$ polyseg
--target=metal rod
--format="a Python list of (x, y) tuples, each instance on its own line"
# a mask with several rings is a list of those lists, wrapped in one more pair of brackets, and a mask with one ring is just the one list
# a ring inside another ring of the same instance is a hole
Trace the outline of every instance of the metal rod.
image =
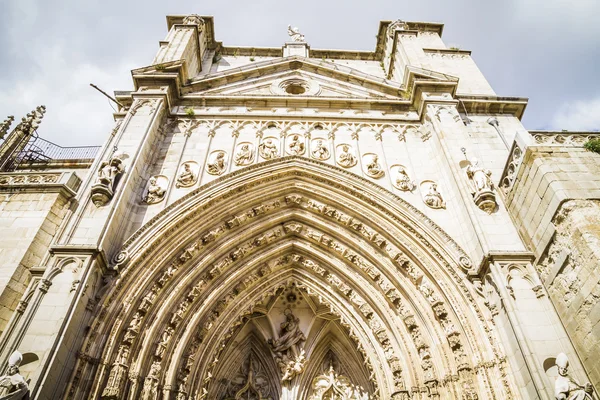
[(90, 86), (94, 88), (104, 95), (109, 99), (115, 103), (122, 108), (124, 108), (123, 104), (122, 104), (114, 98), (109, 95), (94, 84), (90, 83)]

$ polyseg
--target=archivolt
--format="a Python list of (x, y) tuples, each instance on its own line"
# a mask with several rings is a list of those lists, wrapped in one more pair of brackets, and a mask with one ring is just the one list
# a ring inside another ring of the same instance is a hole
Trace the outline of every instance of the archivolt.
[[(361, 353), (373, 383), (373, 398), (401, 398), (410, 388), (435, 394), (440, 386), (446, 387), (444, 396), (451, 398), (478, 391), (493, 396), (511, 396), (504, 358), (462, 272), (471, 265), (464, 253), (443, 231), (412, 206), (379, 187), (346, 171), (302, 158), (288, 157), (242, 169), (196, 190), (163, 211), (131, 237), (114, 260), (121, 273), (101, 305), (101, 309), (84, 346), (82, 358), (73, 379), (71, 394), (95, 398), (110, 392), (114, 398), (134, 398), (143, 386), (182, 398), (192, 394), (204, 399), (211, 389), (211, 378), (219, 366), (219, 359), (262, 299), (293, 283), (321, 301), (336, 316)], [(504, 387), (494, 389), (491, 380), (502, 380)]]

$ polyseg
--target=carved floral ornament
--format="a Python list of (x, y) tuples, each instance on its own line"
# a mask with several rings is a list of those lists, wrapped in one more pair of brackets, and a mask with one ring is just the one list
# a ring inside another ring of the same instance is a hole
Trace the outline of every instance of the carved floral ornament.
[[(382, 354), (370, 347), (375, 346), (390, 357), (389, 362), (370, 356), (373, 370), (378, 371), (382, 362), (392, 371), (397, 371), (399, 388), (406, 378), (402, 370), (408, 368), (403, 360), (404, 355), (395, 353), (396, 332), (386, 324), (389, 317), (379, 317), (381, 304), (398, 304), (397, 315), (410, 331), (410, 348), (419, 356), (417, 364), (421, 371), (418, 376), (422, 376), (419, 385), (425, 384), (425, 379), (430, 385), (443, 384), (438, 378), (442, 372), (435, 370), (434, 353), (428, 350), (429, 346), (427, 336), (423, 335), (419, 320), (415, 318), (410, 306), (402, 301), (393, 289), (396, 284), (385, 277), (390, 273), (376, 270), (381, 266), (373, 266), (371, 262), (345, 245), (326, 232), (304, 225), (301, 221), (294, 224), (287, 224), (282, 228), (269, 229), (250, 237), (237, 248), (222, 249), (206, 266), (198, 265), (194, 260), (209, 249), (218, 248), (229, 232), (243, 232), (245, 225), (270, 220), (269, 213), (277, 213), (288, 208), (300, 208), (352, 230), (372, 244), (377, 253), (387, 254), (389, 246), (393, 251), (396, 238), (377, 235), (364, 221), (349, 218), (347, 211), (307, 197), (289, 195), (269, 203), (263, 203), (261, 208), (255, 205), (250, 209), (240, 209), (221, 226), (208, 227), (194, 242), (182, 238), (186, 244), (178, 260), (159, 273), (148, 271), (144, 273), (155, 276), (150, 281), (153, 285), (143, 284), (148, 278), (136, 278), (136, 287), (144, 288), (133, 298), (149, 300), (133, 301), (130, 315), (136, 311), (137, 305), (149, 304), (148, 313), (156, 306), (167, 307), (172, 311), (166, 315), (162, 323), (172, 326), (177, 325), (176, 332), (181, 330), (192, 318), (206, 328), (206, 333), (202, 333), (197, 344), (198, 350), (178, 346), (182, 354), (187, 354), (190, 349), (194, 355), (201, 349), (214, 349), (212, 353), (204, 355), (201, 359), (196, 358), (192, 365), (202, 362), (202, 366), (195, 367), (182, 381), (182, 393), (203, 393), (201, 387), (211, 391), (210, 379), (204, 385), (203, 380), (213, 373), (220, 363), (210, 368), (210, 360), (220, 359), (221, 339), (226, 348), (229, 339), (234, 335), (243, 323), (232, 322), (231, 317), (224, 319), (218, 315), (229, 315), (224, 309), (243, 309), (257, 303), (242, 294), (247, 288), (255, 293), (264, 293), (267, 289), (261, 282), (283, 274), (280, 279), (285, 280), (285, 271), (291, 271), (284, 260), (269, 263), (269, 268), (261, 272), (263, 262), (251, 263), (252, 259), (260, 259), (259, 255), (279, 241), (300, 237), (315, 244), (315, 248), (334, 252), (340, 260), (345, 259), (344, 264), (355, 266), (349, 270), (360, 271), (363, 282), (372, 282), (367, 285), (361, 283), (360, 287), (372, 287), (375, 291), (371, 298), (358, 296), (352, 279), (347, 278), (357, 272), (338, 273), (330, 266), (324, 265), (303, 255), (292, 262), (308, 273), (314, 274), (325, 285), (333, 287), (355, 310), (357, 317), (363, 318), (377, 339), (377, 343), (366, 342), (362, 333), (353, 328), (366, 354)], [(469, 352), (463, 344), (465, 339), (477, 354), (478, 348), (485, 348), (486, 344), (479, 342), (463, 317), (455, 317), (452, 310), (441, 303), (444, 299), (431, 284), (420, 277), (417, 266), (413, 265), (410, 258), (400, 253), (391, 253), (394, 257), (386, 263), (393, 262), (414, 288), (430, 306), (430, 313), (434, 313), (451, 348), (451, 359), (456, 359), (456, 365), (469, 365), (462, 361), (473, 357), (476, 363), (480, 355), (465, 357)], [(186, 358), (179, 356), (172, 357), (168, 355), (179, 340), (179, 334), (175, 334), (164, 340), (169, 342), (166, 352), (159, 350), (163, 345), (158, 346), (166, 329), (159, 327), (161, 322), (142, 319), (142, 324), (152, 323), (155, 327), (157, 342), (153, 342), (147, 353), (153, 357), (162, 357), (161, 371), (166, 371), (174, 368), (179, 372), (183, 366), (170, 367), (167, 360), (175, 360), (187, 363)], [(212, 293), (216, 288), (212, 289), (213, 282), (231, 276), (228, 271), (238, 268), (238, 265), (249, 265), (247, 272), (240, 271), (245, 281), (223, 285), (223, 294), (232, 293), (237, 300), (227, 300), (223, 297), (225, 303), (221, 303), (217, 298), (199, 314), (197, 308), (202, 302), (202, 293)], [(190, 279), (196, 285), (177, 300), (168, 304), (161, 300), (170, 290), (171, 285), (178, 285), (181, 279)], [(154, 386), (156, 373), (150, 373), (151, 363), (144, 361), (145, 368), (138, 371), (150, 391)], [(120, 284), (123, 289), (128, 287), (126, 276), (136, 270), (131, 262), (129, 270), (125, 270)], [(325, 289), (310, 285), (309, 290), (319, 293)], [(379, 390), (383, 390), (382, 394), (390, 393), (391, 387), (383, 385)], [(144, 343), (134, 338), (132, 344), (136, 349)], [(204, 275), (188, 276), (192, 265), (194, 271)], [(458, 335), (455, 327), (460, 325), (465, 336)], [(355, 322), (341, 321), (351, 328), (357, 326)], [(245, 303), (245, 307), (237, 308), (235, 304), (239, 301)], [(139, 365), (138, 361), (131, 359), (127, 365)], [(373, 303), (375, 297), (382, 299), (384, 303)], [(159, 372), (160, 379), (175, 379), (166, 376)], [(191, 300), (195, 296), (200, 296), (185, 306), (187, 299)], [(448, 304), (461, 304), (456, 300), (451, 300)], [(200, 321), (193, 315), (205, 315)], [(125, 319), (124, 326), (130, 326), (130, 322)], [(213, 308), (218, 314), (207, 313)], [(494, 364), (493, 368), (501, 368), (501, 364)], [(169, 380), (168, 384), (176, 384), (176, 380)], [(115, 300), (107, 300), (109, 304), (115, 304)], [(235, 329), (230, 333), (222, 329)], [(130, 354), (138, 354), (139, 350), (134, 350)], [(137, 330), (135, 322), (131, 331)], [(165, 247), (152, 245), (156, 249)], [(467, 309), (460, 312), (473, 312)], [(106, 360), (111, 366), (112, 360)], [(334, 309), (341, 306), (335, 304)], [(239, 288), (232, 290), (234, 286)], [(214, 321), (210, 315), (214, 315)]]

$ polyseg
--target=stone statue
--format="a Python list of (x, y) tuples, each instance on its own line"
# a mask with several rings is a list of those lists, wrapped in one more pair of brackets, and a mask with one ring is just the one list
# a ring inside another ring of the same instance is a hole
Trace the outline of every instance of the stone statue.
[(288, 145), (288, 150), (289, 154), (294, 155), (300, 155), (304, 154), (305, 150), (305, 146), (304, 143), (299, 140), (299, 136), (297, 135), (292, 136), (292, 140)]
[(288, 34), (293, 42), (305, 42), (305, 37), (299, 32), (299, 28), (295, 27), (292, 28), (291, 25), (288, 25)]
[(354, 167), (357, 163), (357, 159), (353, 153), (350, 145), (345, 144), (343, 145), (342, 146), (342, 152), (338, 155), (337, 159), (337, 163), (341, 166), (347, 168)]
[(329, 159), (330, 156), (330, 152), (326, 145), (324, 144), (322, 139), (318, 139), (313, 149), (312, 150), (312, 156), (316, 159), (321, 160), (325, 160)]
[(279, 339), (269, 339), (268, 342), (279, 366), (282, 372), (282, 380), (290, 380), (299, 373), (302, 372), (305, 359), (304, 356), (304, 351), (300, 348), (300, 344), (306, 340), (304, 335), (299, 326), (299, 319), (295, 317), (290, 308), (285, 308), (284, 313), (286, 320), (280, 326)]
[(479, 165), (479, 161), (474, 158), (472, 164), (467, 167), (466, 171), (467, 175), (473, 183), (474, 191), (478, 192), (485, 190), (494, 190), (494, 185), (491, 179), (491, 171), (480, 166)]
[(146, 194), (144, 198), (144, 202), (148, 204), (155, 204), (160, 202), (164, 197), (166, 193), (166, 189), (160, 185), (156, 176), (154, 176), (149, 179), (149, 185)]
[(244, 143), (238, 151), (236, 155), (234, 160), (236, 165), (240, 166), (244, 165), (248, 165), (252, 163), (254, 158), (254, 153), (251, 148), (251, 145), (247, 143)]
[(207, 172), (212, 175), (221, 175), (225, 170), (227, 166), (227, 161), (226, 163), (225, 157), (226, 153), (223, 151), (219, 151), (216, 155), (216, 157), (213, 162), (208, 163), (207, 168)]
[(466, 173), (471, 185), (471, 190), (474, 201), (480, 209), (489, 213), (495, 210), (497, 204), (494, 189), (494, 185), (491, 176), (491, 171), (480, 166), (478, 159), (473, 159), (472, 163), (466, 168)]
[(568, 369), (569, 363), (566, 354), (560, 353), (556, 358), (555, 363), (558, 369), (559, 376), (556, 378), (555, 385), (555, 398), (558, 400), (592, 400), (593, 391), (594, 391), (592, 386), (589, 382), (582, 386), (573, 380), (568, 374)]
[(19, 366), (23, 360), (22, 354), (16, 350), (10, 355), (8, 362), (8, 369), (6, 374), (0, 377), (0, 400), (29, 400), (30, 396), (28, 384), (19, 372)]
[(176, 187), (180, 188), (181, 187), (188, 187), (193, 185), (196, 181), (196, 176), (192, 170), (192, 166), (188, 163), (183, 163), (183, 169), (177, 178)]
[(396, 178), (394, 184), (395, 187), (402, 191), (411, 191), (414, 189), (415, 185), (408, 175), (404, 167), (399, 167), (396, 174)]
[(278, 150), (276, 145), (273, 141), (272, 139), (268, 138), (259, 145), (259, 152), (262, 158), (266, 160), (269, 160), (277, 157), (278, 155)]
[(107, 383), (102, 393), (102, 397), (113, 398), (118, 398), (120, 395), (121, 389), (125, 384), (128, 367), (127, 360), (130, 350), (127, 345), (120, 345), (117, 356), (111, 368)]
[(93, 203), (98, 207), (105, 205), (111, 200), (114, 194), (116, 179), (124, 170), (122, 155), (113, 155), (110, 160), (102, 162), (98, 170), (95, 184), (91, 187), (92, 199)]
[(366, 165), (367, 171), (367, 175), (374, 178), (379, 178), (383, 176), (385, 174), (381, 166), (378, 161), (378, 157), (377, 155), (373, 155), (371, 161)]
[(143, 400), (147, 400), (156, 399), (158, 394), (158, 382), (161, 369), (160, 361), (154, 361), (146, 378), (144, 383), (140, 397)]
[(425, 193), (423, 199), (426, 205), (432, 208), (436, 209), (445, 208), (445, 203), (440, 193), (437, 189), (437, 183), (431, 182), (428, 189), (427, 193)]

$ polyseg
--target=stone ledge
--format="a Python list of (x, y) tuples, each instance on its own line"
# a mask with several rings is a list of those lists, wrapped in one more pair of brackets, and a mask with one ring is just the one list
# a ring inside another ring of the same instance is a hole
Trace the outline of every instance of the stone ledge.
[(30, 172), (25, 172), (21, 173), (0, 173), (0, 193), (13, 193), (17, 192), (38, 193), (60, 193), (67, 198), (74, 197), (81, 184), (81, 179), (73, 172), (40, 173)]

